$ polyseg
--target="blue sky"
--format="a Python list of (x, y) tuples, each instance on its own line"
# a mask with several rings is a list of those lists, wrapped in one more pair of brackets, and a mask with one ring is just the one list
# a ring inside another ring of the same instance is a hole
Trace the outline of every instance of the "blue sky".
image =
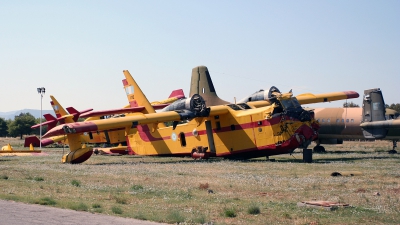
[[(192, 68), (202, 64), (208, 67), (218, 95), (223, 99), (230, 101), (242, 98), (260, 89), (267, 89), (273, 85), (284, 91), (292, 89), (295, 95), (307, 92), (318, 93), (353, 90), (362, 94), (364, 89), (381, 88), (387, 104), (399, 103), (400, 65), (400, 1), (340, 1), (206, 1), (132, 1), (56, 1), (10, 1), (0, 0), (0, 42), (1, 112), (25, 109), (40, 109), (40, 97), (35, 88), (46, 87), (46, 93), (43, 98), (43, 109), (51, 109), (49, 95), (55, 96), (64, 107), (73, 106), (79, 110), (90, 108), (97, 110), (120, 108), (128, 103), (122, 86), (123, 70), (128, 69), (151, 101), (165, 99), (173, 89), (182, 88), (188, 95)], [(344, 101), (315, 105), (319, 107), (341, 107)], [(350, 101), (361, 105), (361, 97)]]

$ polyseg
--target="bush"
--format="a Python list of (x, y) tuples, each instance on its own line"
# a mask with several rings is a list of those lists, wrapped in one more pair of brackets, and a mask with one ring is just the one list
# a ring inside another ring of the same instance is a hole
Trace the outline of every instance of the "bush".
[(78, 211), (88, 211), (88, 207), (87, 205), (83, 203), (80, 203), (76, 205), (72, 205), (70, 208), (70, 209)]
[(113, 213), (118, 214), (122, 214), (123, 212), (121, 208), (114, 206), (115, 207), (111, 207), (113, 208), (111, 209)]
[(92, 206), (92, 208), (101, 208), (101, 205), (97, 203), (93, 203)]
[(35, 204), (46, 205), (56, 205), (56, 201), (53, 199), (49, 197), (46, 197), (42, 198), (34, 203), (37, 203)]
[(247, 212), (252, 215), (260, 214), (260, 208), (256, 205), (252, 205), (248, 208)]
[(40, 177), (34, 177), (34, 180), (37, 181), (44, 181), (44, 178)]
[(232, 217), (236, 217), (236, 213), (234, 209), (225, 209), (224, 211), (224, 215), (227, 217), (234, 218)]
[(72, 180), (71, 183), (73, 186), (79, 187), (80, 185), (80, 181), (74, 180)]

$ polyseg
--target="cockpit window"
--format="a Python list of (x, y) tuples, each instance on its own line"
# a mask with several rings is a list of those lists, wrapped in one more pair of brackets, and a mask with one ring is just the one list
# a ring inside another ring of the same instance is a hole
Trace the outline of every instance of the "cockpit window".
[(295, 108), (300, 108), (298, 107), (302, 108), (301, 107), (297, 99), (295, 98), (290, 98), (292, 99), (281, 100), (281, 102), (284, 108), (286, 109)]
[(228, 106), (234, 110), (236, 111), (240, 110), (244, 110), (242, 108), (235, 104), (228, 104), (230, 105), (226, 105)]
[(251, 107), (245, 103), (241, 103), (237, 104), (237, 105), (244, 109), (251, 109)]

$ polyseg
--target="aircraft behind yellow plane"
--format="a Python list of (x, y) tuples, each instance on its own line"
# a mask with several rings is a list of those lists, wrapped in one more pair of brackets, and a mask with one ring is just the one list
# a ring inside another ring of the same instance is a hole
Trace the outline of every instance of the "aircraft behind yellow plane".
[(315, 152), (325, 151), (325, 148), (320, 144), (342, 144), (344, 139), (367, 139), (371, 140), (376, 139), (389, 140), (393, 142), (393, 148), (388, 152), (392, 153), (396, 153), (397, 142), (400, 138), (400, 119), (395, 119), (396, 112), (392, 112), (393, 115), (385, 116), (385, 105), (382, 92), (379, 88), (364, 90), (364, 95), (362, 108), (315, 108), (314, 111), (320, 124), (320, 128), (318, 138), (316, 141), (317, 145), (313, 148)]
[[(196, 158), (207, 158), (213, 156), (220, 156), (230, 158), (248, 158), (290, 153), (297, 148), (306, 148), (317, 135), (318, 124), (314, 119), (313, 112), (305, 110), (301, 107), (296, 98), (290, 93), (283, 94), (276, 89), (270, 90), (268, 101), (269, 105), (258, 108), (250, 107), (247, 103), (220, 105), (206, 107), (206, 103), (200, 95), (196, 94), (188, 99), (177, 101), (168, 106), (172, 111), (168, 111), (156, 113), (149, 103), (146, 97), (137, 86), (134, 81), (135, 99), (138, 105), (143, 105), (145, 110), (132, 116), (89, 121), (60, 125), (48, 131), (44, 136), (67, 135), (70, 149), (70, 153), (63, 158), (63, 162), (79, 163), (83, 161), (78, 157), (83, 155), (92, 149), (82, 143), (79, 138), (80, 133), (120, 129), (124, 129), (130, 154), (147, 155), (161, 155), (182, 156), (187, 155)], [(126, 69), (124, 73), (127, 80), (132, 78)], [(163, 122), (172, 122), (172, 126), (164, 126)], [(342, 93), (343, 99), (352, 97)], [(182, 120), (188, 123), (179, 124)], [(131, 95), (127, 91), (128, 99)], [(141, 94), (137, 94), (138, 89)]]

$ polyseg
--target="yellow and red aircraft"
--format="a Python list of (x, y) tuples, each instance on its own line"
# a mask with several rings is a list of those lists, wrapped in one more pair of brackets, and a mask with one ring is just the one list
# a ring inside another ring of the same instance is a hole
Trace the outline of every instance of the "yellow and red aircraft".
[[(133, 113), (143, 111), (144, 107), (138, 105), (134, 98), (128, 99), (130, 103), (123, 108), (117, 109), (98, 111), (91, 111), (94, 109), (88, 109), (80, 112), (72, 107), (67, 107), (66, 111), (57, 100), (51, 95), (50, 97), (52, 101), (50, 102), (57, 117), (56, 118), (50, 114), (45, 114), (44, 116), (47, 121), (43, 123), (32, 126), (34, 128), (47, 125), (49, 130), (54, 127), (58, 123), (62, 124), (69, 123), (73, 123), (78, 121), (78, 118), (87, 118), (86, 121), (108, 118), (115, 116), (129, 116)], [(110, 131), (98, 132), (91, 132), (85, 133), (81, 136), (82, 142), (87, 143), (96, 144), (103, 143), (108, 144), (126, 143), (125, 133), (117, 129), (116, 131), (108, 130)], [(179, 99), (185, 98), (185, 96), (182, 89), (173, 90), (168, 98), (160, 101), (155, 101), (150, 103), (154, 109), (161, 109), (173, 102)], [(42, 147), (57, 142), (61, 142), (65, 140), (65, 135), (61, 135), (59, 136), (50, 137), (42, 139)], [(30, 136), (25, 139), (24, 147), (29, 147), (31, 143), (34, 146), (39, 146), (40, 140), (35, 136)], [(122, 82), (126, 93), (133, 92), (132, 85), (124, 79)], [(114, 153), (125, 153), (123, 146), (120, 145), (110, 151)]]
[[(262, 100), (270, 105), (256, 108), (245, 103), (221, 105), (206, 107), (204, 99), (200, 95), (196, 94), (189, 99), (178, 100), (169, 106), (170, 111), (156, 113), (145, 96), (133, 81), (137, 104), (146, 107), (142, 112), (131, 116), (115, 118), (104, 120), (94, 120), (60, 125), (48, 131), (44, 136), (66, 135), (69, 143), (70, 152), (63, 157), (63, 162), (80, 163), (90, 157), (92, 149), (81, 142), (79, 135), (86, 132), (92, 132), (121, 129), (125, 131), (128, 147), (130, 154), (149, 155), (160, 155), (183, 156), (188, 155), (194, 158), (207, 158), (211, 156), (221, 156), (229, 158), (239, 157), (244, 158), (259, 157), (286, 153), (290, 153), (297, 148), (306, 148), (317, 135), (318, 124), (314, 119), (314, 113), (303, 109), (295, 97), (290, 93), (283, 94), (276, 88), (270, 90), (269, 98)], [(127, 80), (131, 79), (129, 72), (125, 70), (124, 74)], [(162, 122), (170, 122), (174, 125), (166, 127)], [(344, 99), (353, 97), (341, 92)], [(134, 96), (127, 92), (128, 99)], [(180, 125), (180, 121), (189, 121)], [(320, 98), (317, 102), (324, 102)], [(142, 93), (138, 96), (135, 92)]]

